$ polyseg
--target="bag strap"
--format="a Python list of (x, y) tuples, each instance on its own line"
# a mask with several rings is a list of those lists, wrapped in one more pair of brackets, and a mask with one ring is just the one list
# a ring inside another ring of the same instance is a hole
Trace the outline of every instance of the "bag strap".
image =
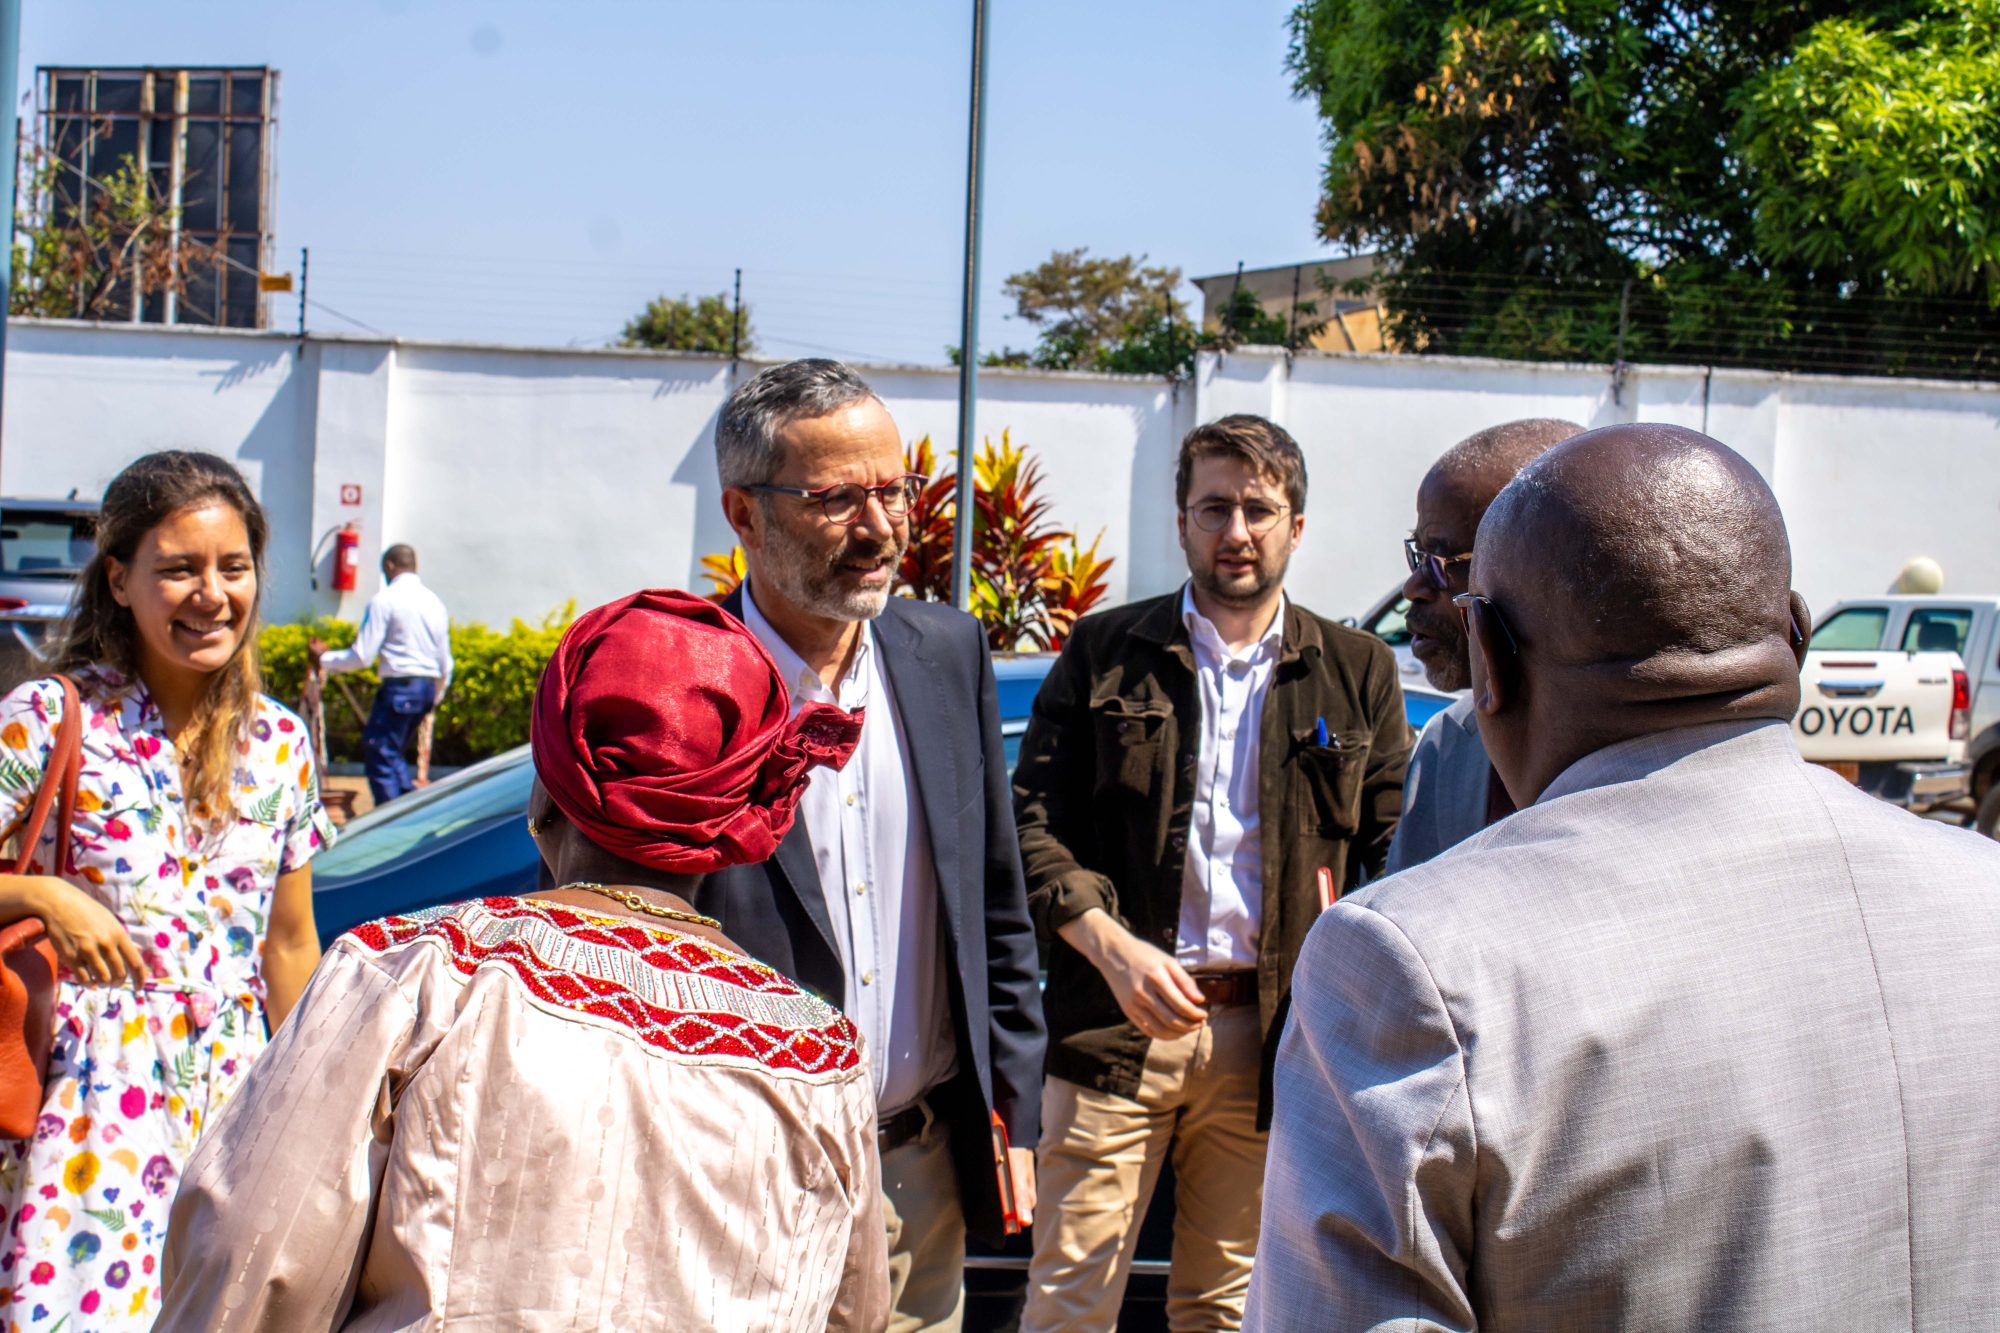
[(82, 708), (77, 688), (70, 676), (56, 675), (63, 694), (63, 714), (31, 811), (19, 830), (19, 855), (11, 873), (25, 873), (43, 832), (52, 806), (58, 808), (56, 859), (49, 873), (60, 876), (68, 864), (72, 826), (79, 784), (83, 725)]

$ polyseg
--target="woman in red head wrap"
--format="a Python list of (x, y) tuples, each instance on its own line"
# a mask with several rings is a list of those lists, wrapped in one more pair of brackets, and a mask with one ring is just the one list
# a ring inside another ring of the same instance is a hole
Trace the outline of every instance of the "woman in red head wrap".
[(496, 898), (372, 922), (337, 941), (274, 1045), (188, 1166), (169, 1226), (163, 1329), (413, 1328), (453, 1319), (509, 1327), (881, 1328), (888, 1316), (887, 1259), (874, 1140), (875, 1099), (853, 1024), (826, 1003), (739, 950), (684, 899), (700, 873), (769, 856), (785, 833), (811, 767), (843, 764), (859, 738), (860, 718), (820, 705), (792, 717), (784, 682), (758, 640), (718, 607), (683, 592), (645, 591), (585, 614), (569, 629), (544, 673), (535, 701), (530, 829), (559, 888), (528, 898)]
[[(811, 766), (842, 767), (860, 737), (861, 717), (824, 705), (810, 705), (788, 722), (789, 694), (769, 653), (737, 620), (706, 600), (675, 591), (646, 591), (588, 612), (568, 630), (540, 681), (532, 724), (533, 753), (541, 789), (531, 809), (531, 831), (540, 835), (550, 823), (550, 803), (593, 848), (564, 848), (564, 854), (584, 861), (598, 854), (682, 878), (769, 857), (788, 829)], [(545, 849), (552, 871), (563, 873)]]

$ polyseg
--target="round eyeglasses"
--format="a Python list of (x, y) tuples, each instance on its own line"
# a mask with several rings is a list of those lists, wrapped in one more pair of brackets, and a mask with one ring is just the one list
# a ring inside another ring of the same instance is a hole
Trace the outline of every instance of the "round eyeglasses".
[(1455, 556), (1441, 556), (1421, 549), (1414, 538), (1405, 538), (1403, 542), (1408, 566), (1412, 573), (1422, 570), (1436, 591), (1445, 591), (1449, 585), (1449, 568), (1454, 565), (1469, 562), (1473, 557), (1471, 552)]
[(920, 474), (910, 473), (877, 486), (868, 487), (855, 483), (844, 483), (813, 489), (767, 484), (753, 484), (743, 488), (755, 492), (791, 495), (817, 504), (828, 521), (837, 525), (851, 525), (859, 519), (870, 497), (874, 498), (891, 521), (900, 521), (908, 516), (928, 478)]
[(1238, 503), (1210, 499), (1187, 507), (1187, 512), (1197, 527), (1205, 532), (1218, 533), (1228, 527), (1234, 514), (1240, 509), (1247, 529), (1251, 536), (1260, 538), (1269, 534), (1288, 511), (1288, 507), (1255, 500)]

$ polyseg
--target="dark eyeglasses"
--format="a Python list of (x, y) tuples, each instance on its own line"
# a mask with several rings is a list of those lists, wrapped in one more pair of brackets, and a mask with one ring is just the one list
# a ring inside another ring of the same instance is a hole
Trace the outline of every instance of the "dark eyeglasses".
[(1238, 510), (1242, 512), (1247, 530), (1254, 537), (1267, 536), (1288, 511), (1288, 506), (1279, 506), (1256, 500), (1238, 503), (1211, 499), (1188, 507), (1187, 511), (1199, 529), (1212, 533), (1220, 532), (1227, 528), (1233, 516)]
[(1511, 653), (1518, 656), (1520, 652), (1518, 640), (1498, 605), (1488, 595), (1468, 592), (1452, 597), (1452, 604), (1459, 610), (1469, 639), (1471, 635), (1471, 613), (1474, 607), (1482, 608), (1483, 612), (1491, 617), (1505, 639)]
[(1468, 562), (1472, 559), (1472, 553), (1446, 557), (1425, 551), (1418, 546), (1414, 537), (1403, 540), (1408, 567), (1412, 573), (1422, 570), (1437, 591), (1444, 591), (1448, 586), (1448, 568), (1453, 565)]
[(791, 495), (817, 504), (828, 521), (837, 525), (850, 525), (858, 520), (871, 496), (880, 504), (885, 515), (892, 520), (900, 520), (908, 516), (928, 478), (920, 474), (910, 473), (878, 486), (866, 487), (856, 483), (846, 483), (811, 489), (768, 484), (753, 484), (743, 488), (755, 492)]

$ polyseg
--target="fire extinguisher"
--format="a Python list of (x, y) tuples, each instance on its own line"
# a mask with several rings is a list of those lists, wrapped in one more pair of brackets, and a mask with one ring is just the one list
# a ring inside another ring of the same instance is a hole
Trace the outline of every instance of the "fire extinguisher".
[(335, 535), (332, 587), (340, 592), (352, 592), (356, 588), (359, 564), (360, 532), (354, 524), (350, 523), (343, 526)]

